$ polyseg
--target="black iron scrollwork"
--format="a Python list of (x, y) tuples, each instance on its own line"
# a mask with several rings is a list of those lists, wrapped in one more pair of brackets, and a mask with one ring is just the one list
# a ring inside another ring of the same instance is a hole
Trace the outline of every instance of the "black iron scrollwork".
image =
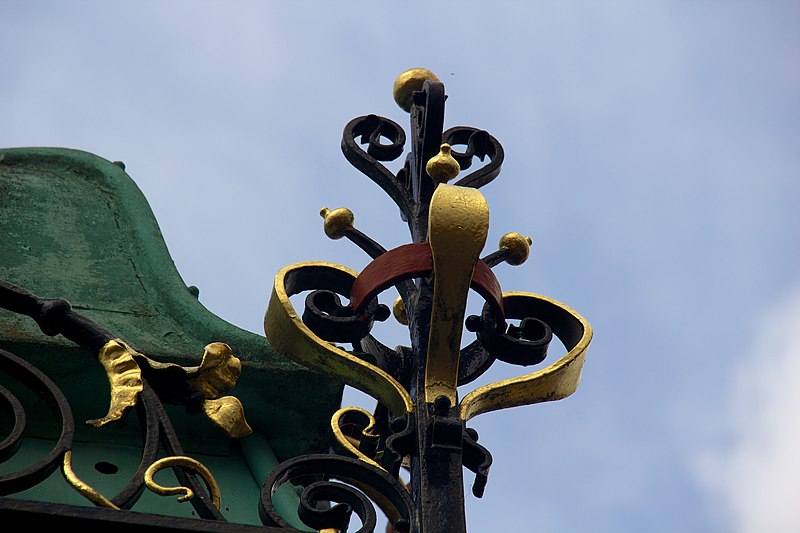
[[(310, 527), (317, 529), (329, 528), (346, 531), (353, 513), (362, 521), (362, 527), (355, 533), (371, 533), (375, 531), (376, 515), (371, 502), (375, 502), (387, 517), (397, 533), (409, 532), (413, 523), (414, 505), (407, 489), (397, 478), (384, 470), (355, 459), (327, 454), (315, 454), (287, 460), (272, 471), (266, 480), (261, 492), (260, 511), (262, 522), (266, 525), (275, 525), (287, 528), (292, 526), (276, 510), (272, 502), (272, 494), (286, 482), (304, 487), (301, 496), (298, 516)], [(326, 502), (337, 502), (332, 507), (325, 509)], [(331, 480), (337, 480), (343, 483), (337, 483)]]
[(352, 308), (342, 304), (339, 295), (329, 290), (314, 290), (306, 298), (303, 320), (308, 327), (323, 339), (333, 342), (339, 342), (356, 343), (368, 335), (374, 322), (386, 320), (390, 314), (388, 307), (378, 303), (377, 299), (372, 299), (361, 313), (354, 312)]
[[(396, 533), (465, 532), (462, 481), (464, 467), (476, 475), (471, 491), (477, 498), (484, 494), (493, 457), (478, 441), (478, 433), (465, 425), (473, 416), (494, 410), (566, 397), (574, 391), (592, 331), (587, 322), (563, 304), (530, 293), (503, 293), (491, 268), (501, 263), (520, 264), (528, 258), (531, 239), (515, 233), (504, 234), (497, 251), (478, 259), (488, 233), (488, 205), (477, 190), (498, 177), (505, 156), (501, 144), (486, 131), (461, 125), (444, 131), (445, 86), (428, 70), (415, 68), (397, 78), (394, 98), (410, 115), (410, 150), (396, 175), (383, 164), (403, 156), (406, 134), (396, 122), (373, 114), (355, 118), (345, 126), (340, 146), (346, 159), (390, 195), (408, 225), (413, 242), (388, 250), (354, 226), (354, 214), (345, 208), (320, 210), (329, 238), (348, 238), (373, 259), (360, 275), (342, 266), (319, 262), (302, 263), (279, 270), (265, 320), (265, 332), (273, 348), (299, 363), (354, 386), (378, 400), (373, 414), (360, 408), (341, 408), (332, 416), (333, 452), (290, 458), (271, 471), (261, 488), (259, 514), (263, 524), (295, 531), (271, 500), (280, 486), (292, 485), (301, 492), (296, 515), (307, 528), (346, 531), (354, 515), (362, 524), (356, 533), (374, 533), (380, 508)], [(141, 465), (126, 487), (111, 500), (92, 500), (118, 508), (131, 508), (151, 476), (161, 442), (169, 455), (180, 457), (184, 452), (161, 402), (174, 403), (196, 411), (204, 400), (188, 383), (186, 369), (155, 363), (134, 351), (130, 356), (140, 370), (142, 386), (135, 404), (145, 437)], [(95, 353), (117, 337), (73, 311), (64, 299), (43, 299), (0, 281), (0, 306), (32, 317), (47, 335), (62, 335)], [(49, 475), (71, 451), (74, 426), (69, 408), (59, 390), (25, 362), (0, 350), (0, 369), (11, 369), (47, 400), (62, 425), (61, 437), (44, 461), (25, 471), (0, 477), (0, 495), (21, 490)], [(459, 399), (458, 387), (474, 381), (497, 361), (524, 366), (543, 363), (554, 334), (570, 352), (543, 371), (481, 387)], [(389, 307), (378, 302), (378, 295), (393, 286), (399, 293), (394, 309), (396, 319), (409, 328), (410, 345), (390, 349), (371, 335), (374, 323), (390, 317)], [(214, 502), (216, 491), (204, 486), (190, 468), (175, 467), (178, 478), (194, 495), (192, 502), (200, 518), (224, 521)], [(25, 425), (25, 411), (12, 393), (0, 387), (0, 406), (16, 420), (11, 432), (0, 444), (0, 462), (15, 454)], [(472, 288), (487, 301), (480, 315), (465, 317), (466, 291)], [(290, 298), (307, 292), (301, 319)], [(462, 328), (475, 333), (476, 339), (461, 349)], [(412, 481), (406, 486), (399, 473), (407, 467)], [(449, 185), (461, 171), (473, 170)], [(348, 342), (351, 351), (336, 345)]]
[[(463, 171), (471, 168), (475, 157), (482, 162), (481, 167), (458, 179), (455, 185), (478, 188), (492, 181), (499, 175), (504, 157), (503, 148), (495, 138), (485, 131), (470, 127), (458, 126), (443, 132), (445, 95), (442, 83), (430, 79), (419, 84), (420, 90), (412, 93), (410, 106), (412, 146), (404, 165), (395, 178), (380, 162), (397, 157), (397, 142), (384, 152), (375, 143), (380, 136), (400, 140), (399, 126), (389, 120), (371, 115), (354, 119), (345, 128), (342, 147), (346, 157), (354, 166), (377, 182), (395, 200), (408, 223), (415, 243), (427, 240), (427, 210), (437, 183), (427, 174), (425, 163), (437, 153), (442, 142), (453, 146), (452, 155)], [(466, 328), (476, 333), (478, 339), (461, 349), (458, 372), (458, 385), (467, 384), (486, 372), (496, 360), (523, 365), (540, 363), (544, 358), (552, 335), (545, 321), (524, 317), (519, 325), (508, 324), (498, 309), (488, 302), (481, 316), (468, 317)], [(323, 339), (351, 342), (356, 337), (365, 339), (354, 344), (354, 353), (387, 372), (408, 388), (412, 387), (413, 349), (401, 347), (391, 351), (366, 333), (365, 327), (355, 335), (346, 333), (345, 322), (354, 320), (338, 299), (313, 293), (307, 300), (303, 321)], [(477, 474), (473, 492), (480, 498), (485, 486), (491, 459), (489, 452), (477, 443), (477, 433), (463, 427), (462, 422), (437, 415), (435, 426), (442, 437), (452, 434), (455, 440), (448, 445), (463, 449), (464, 466)], [(402, 458), (411, 453), (414, 439), (419, 437), (410, 420), (396, 420), (394, 429), (381, 437), (379, 445), (383, 451), (384, 466), (391, 470), (398, 467)], [(405, 304), (413, 306), (418, 314), (431, 303), (419, 300), (418, 284), (395, 274), (374, 290), (376, 294), (391, 285), (396, 285)], [(383, 257), (388, 251), (353, 227), (351, 214), (350, 225), (341, 233), (370, 254), (375, 263), (388, 263)], [(492, 267), (508, 259), (511, 253), (502, 249), (485, 257), (485, 266)], [(350, 284), (337, 292), (343, 296), (352, 295)], [(390, 263), (404, 260), (402, 254), (392, 251), (393, 257)], [(357, 138), (370, 145), (366, 152), (355, 142)], [(419, 277), (426, 273), (416, 270), (411, 277)], [(365, 314), (369, 315), (375, 304), (370, 303)]]
[(535, 317), (521, 317), (520, 325), (506, 324), (505, 320), (499, 321), (492, 307), (485, 304), (481, 316), (473, 315), (467, 318), (466, 323), (467, 329), (475, 333), (481, 345), (495, 358), (507, 363), (524, 366), (542, 363), (546, 357), (548, 348), (553, 336), (550, 326), (544, 321)]
[[(499, 175), (504, 158), (504, 152), (502, 146), (495, 138), (485, 131), (470, 127), (460, 126), (446, 130), (442, 136), (442, 142), (450, 144), (453, 148), (452, 155), (459, 164), (462, 171), (470, 168), (473, 162), (473, 158), (477, 157), (482, 162), (488, 157), (489, 161), (485, 165), (461, 178), (454, 185), (478, 188), (489, 183)], [(454, 148), (459, 145), (465, 145), (467, 149), (460, 151)]]
[[(97, 506), (131, 510), (144, 492), (144, 473), (157, 460), (161, 443), (169, 456), (184, 456), (184, 451), (163, 406), (161, 396), (148, 384), (147, 377), (155, 377), (165, 391), (162, 397), (191, 409), (195, 408), (196, 400), (186, 387), (175, 387), (175, 382), (170, 383), (165, 374), (173, 375), (174, 369), (166, 368), (161, 373), (143, 364), (142, 386), (136, 404), (142, 439), (141, 457), (136, 470), (122, 489), (111, 498), (106, 498), (75, 478), (70, 483)], [(52, 380), (30, 363), (8, 351), (0, 350), (0, 370), (37, 395), (48, 407), (60, 429), (58, 438), (49, 452), (36, 463), (0, 476), (0, 495), (14, 494), (35, 486), (43, 481), (59, 468), (64, 469), (68, 481), (76, 475), (71, 470), (70, 460), (74, 445), (75, 425), (73, 415), (66, 396)], [(109, 341), (117, 338), (105, 329), (74, 311), (66, 300), (59, 298), (41, 298), (8, 282), (0, 281), (0, 307), (29, 316), (35, 320), (44, 333), (51, 336), (61, 334), (87, 350), (96, 353)], [(25, 404), (6, 388), (0, 386), (0, 407), (11, 414), (13, 422), (8, 435), (0, 444), (0, 463), (9, 460), (19, 449), (26, 427)], [(181, 483), (192, 490), (194, 496), (190, 501), (198, 516), (208, 519), (224, 521), (224, 517), (212, 503), (205, 487), (191, 471), (176, 467), (176, 475)]]
[[(55, 383), (37, 368), (10, 352), (0, 350), (0, 371), (8, 374), (24, 385), (37, 393), (51, 411), (60, 427), (59, 436), (49, 452), (38, 462), (21, 470), (0, 476), (0, 495), (9, 495), (31, 488), (50, 476), (60, 465), (64, 454), (71, 449), (75, 430), (74, 421), (67, 399)], [(13, 417), (13, 425), (9, 434), (0, 445), (0, 457), (4, 461), (13, 456), (19, 448), (26, 426), (26, 417), (23, 403), (5, 388), (2, 395), (6, 408)]]
[[(367, 115), (353, 120), (345, 127), (341, 144), (343, 153), (350, 163), (380, 186), (394, 201), (404, 214), (408, 214), (412, 206), (412, 199), (404, 183), (378, 161), (392, 161), (401, 155), (405, 141), (405, 133), (400, 126), (388, 119), (374, 115)], [(380, 143), (381, 137), (391, 140), (389, 144)], [(367, 143), (368, 147), (366, 151), (362, 148), (360, 143)]]

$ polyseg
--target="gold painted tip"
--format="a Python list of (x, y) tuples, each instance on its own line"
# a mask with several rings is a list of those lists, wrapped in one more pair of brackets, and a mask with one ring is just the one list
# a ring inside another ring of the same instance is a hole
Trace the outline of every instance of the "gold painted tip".
[(426, 171), (431, 178), (440, 183), (444, 183), (456, 177), (460, 171), (460, 166), (457, 161), (453, 158), (452, 153), (451, 146), (445, 143), (441, 145), (439, 153), (431, 158), (426, 165)]
[(414, 68), (405, 71), (398, 76), (394, 82), (393, 93), (394, 98), (399, 107), (405, 111), (410, 112), (413, 94), (413, 92), (421, 90), (425, 81), (430, 80), (439, 82), (439, 78), (430, 70), (423, 68)]
[(407, 313), (402, 298), (398, 296), (394, 302), (393, 307), (393, 314), (396, 320), (400, 323), (407, 326), (409, 322)]
[(502, 236), (499, 243), (499, 248), (508, 250), (509, 254), (506, 260), (507, 263), (513, 265), (519, 265), (525, 262), (529, 256), (532, 239), (528, 236), (524, 236), (515, 232), (511, 232)]
[(332, 210), (325, 208), (321, 208), (320, 213), (324, 220), (324, 230), (327, 236), (332, 239), (339, 239), (345, 236), (346, 232), (353, 228), (354, 222), (354, 215), (348, 208), (339, 208)]

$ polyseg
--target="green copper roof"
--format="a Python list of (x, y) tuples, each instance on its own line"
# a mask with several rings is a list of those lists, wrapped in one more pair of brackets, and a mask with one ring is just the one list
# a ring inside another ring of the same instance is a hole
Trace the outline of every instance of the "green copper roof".
[[(178, 274), (147, 201), (122, 166), (82, 151), (51, 148), (0, 149), (0, 278), (40, 296), (66, 298), (74, 310), (106, 328), (148, 357), (185, 366), (198, 366), (206, 344), (219, 341), (230, 345), (243, 364), (242, 375), (231, 393), (242, 401), (249, 424), (268, 441), (278, 460), (327, 448), (330, 415), (339, 407), (343, 385), (301, 367), (279, 355), (264, 338), (227, 323), (204, 307)], [(0, 310), (0, 348), (18, 354), (52, 377), (58, 377), (75, 413), (79, 431), (98, 431), (85, 428), (82, 420), (102, 416), (108, 405), (108, 383), (95, 357), (62, 337), (46, 337), (30, 318)], [(204, 432), (195, 431), (197, 440), (215, 440)]]

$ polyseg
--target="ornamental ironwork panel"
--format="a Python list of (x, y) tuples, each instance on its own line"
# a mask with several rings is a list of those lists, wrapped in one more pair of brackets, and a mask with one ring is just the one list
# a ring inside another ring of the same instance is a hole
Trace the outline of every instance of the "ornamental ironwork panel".
[[(463, 468), (473, 474), (472, 494), (480, 498), (486, 489), (492, 457), (468, 423), (476, 416), (501, 409), (562, 399), (576, 391), (592, 333), (589, 323), (573, 309), (551, 298), (530, 292), (504, 291), (492, 268), (502, 263), (521, 265), (529, 256), (532, 239), (513, 231), (502, 236), (497, 250), (484, 255), (489, 224), (489, 206), (479, 189), (499, 176), (504, 156), (502, 145), (486, 131), (460, 126), (444, 130), (445, 86), (427, 69), (412, 69), (398, 76), (394, 86), (394, 101), (410, 114), (409, 148), (406, 153), (406, 132), (395, 122), (373, 114), (355, 118), (345, 126), (341, 146), (346, 160), (381, 187), (396, 204), (409, 231), (409, 243), (388, 250), (357, 227), (349, 208), (321, 209), (324, 232), (329, 238), (350, 240), (372, 259), (360, 273), (336, 264), (316, 261), (292, 264), (278, 271), (264, 320), (265, 337), (278, 352), (302, 366), (360, 390), (376, 400), (376, 408), (342, 407), (330, 419), (331, 450), (292, 457), (271, 469), (261, 485), (257, 511), (265, 530), (349, 531), (353, 515), (361, 521), (357, 532), (374, 532), (381, 511), (393, 532), (466, 532)], [(201, 363), (196, 368), (161, 362), (132, 348), (128, 341), (72, 310), (66, 300), (41, 298), (5, 281), (0, 286), (0, 307), (31, 317), (47, 335), (61, 335), (96, 354), (112, 388), (108, 415), (88, 423), (97, 427), (124, 420), (132, 410), (138, 414), (143, 440), (140, 464), (127, 485), (115, 495), (104, 495), (79, 479), (70, 466), (74, 425), (66, 399), (45, 375), (19, 357), (0, 350), (1, 368), (36, 392), (50, 405), (63, 430), (42, 462), (24, 470), (0, 476), (0, 495), (24, 491), (60, 468), (70, 486), (98, 508), (130, 510), (145, 490), (191, 502), (202, 525), (227, 522), (220, 511), (221, 494), (212, 471), (184, 451), (163, 404), (178, 405), (206, 417), (233, 440), (252, 433), (244, 411), (258, 408), (240, 403), (233, 390), (242, 370), (242, 364), (225, 342), (208, 343)], [(15, 419), (10, 432), (0, 444), (0, 462), (14, 456), (25, 428), (25, 412), (14, 395), (0, 388), (0, 403)], [(472, 383), (497, 362), (533, 368), (520, 376), (479, 387), (459, 398), (459, 387)], [(409, 330), (410, 345), (391, 349), (371, 334), (375, 322), (393, 318)], [(486, 301), (479, 315), (467, 315), (467, 296), (472, 289)], [(276, 506), (277, 496), (288, 487), (297, 505), (289, 514)], [(174, 469), (180, 486), (163, 486), (154, 479), (160, 469)], [(565, 347), (566, 354), (547, 364), (549, 344), (555, 336)], [(399, 294), (391, 306), (379, 302), (382, 294), (393, 287)], [(396, 174), (383, 165), (407, 153), (403, 165)], [(475, 340), (461, 347), (465, 330), (475, 334)], [(301, 310), (294, 307), (300, 294), (306, 294)]]

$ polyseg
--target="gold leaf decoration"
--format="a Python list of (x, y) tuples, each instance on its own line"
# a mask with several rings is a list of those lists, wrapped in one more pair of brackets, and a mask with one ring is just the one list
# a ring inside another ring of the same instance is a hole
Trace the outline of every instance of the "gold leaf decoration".
[(106, 416), (100, 419), (88, 420), (86, 423), (95, 427), (100, 427), (110, 422), (122, 419), (125, 415), (128, 409), (136, 405), (138, 395), (143, 389), (143, 383), (140, 369), (132, 355), (139, 355), (123, 341), (116, 339), (105, 344), (98, 354), (98, 358), (105, 370), (111, 387), (110, 407)]
[(100, 351), (98, 358), (105, 368), (111, 387), (111, 405), (105, 418), (86, 421), (92, 425), (98, 427), (124, 417), (127, 410), (136, 405), (138, 395), (143, 389), (142, 368), (150, 375), (155, 372), (163, 375), (155, 381), (163, 383), (157, 391), (165, 392), (162, 388), (173, 383), (179, 388), (185, 387), (202, 395), (204, 413), (231, 437), (236, 438), (251, 434), (252, 430), (244, 417), (244, 409), (238, 398), (223, 395), (234, 387), (242, 371), (241, 361), (234, 355), (229, 345), (219, 342), (210, 343), (206, 346), (200, 366), (184, 367), (176, 364), (159, 362), (137, 352), (119, 338), (107, 343)]
[(219, 398), (226, 392), (234, 387), (242, 369), (241, 361), (233, 355), (232, 349), (226, 343), (216, 342), (206, 345), (203, 358), (199, 367), (187, 368), (188, 378), (187, 383), (190, 388), (201, 393), (205, 399), (210, 400)]
[(239, 438), (251, 434), (252, 430), (245, 418), (244, 413), (244, 409), (240, 401), (236, 398), (232, 396), (226, 396), (216, 399), (205, 400), (202, 407), (204, 412), (212, 422), (225, 431), (231, 438)]

